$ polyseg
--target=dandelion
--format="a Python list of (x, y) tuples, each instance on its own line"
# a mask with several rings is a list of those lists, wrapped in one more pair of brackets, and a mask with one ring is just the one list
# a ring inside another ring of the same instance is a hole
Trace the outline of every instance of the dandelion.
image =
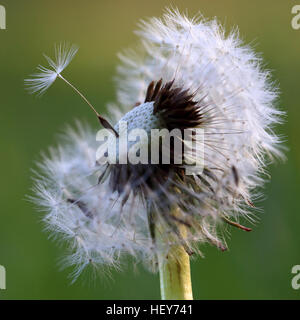
[(102, 266), (119, 266), (124, 255), (131, 255), (153, 270), (159, 269), (162, 299), (193, 299), (190, 274), (190, 256), (200, 253), (199, 245), (207, 241), (223, 251), (227, 248), (222, 232), (225, 224), (247, 231), (251, 229), (240, 224), (240, 220), (244, 218), (253, 221), (253, 202), (259, 195), (256, 188), (264, 183), (266, 165), (275, 157), (281, 157), (280, 138), (273, 133), (272, 126), (280, 121), (282, 113), (273, 106), (278, 93), (270, 81), (270, 73), (262, 69), (260, 58), (249, 48), (241, 44), (236, 31), (225, 36), (224, 29), (214, 20), (209, 22), (201, 17), (190, 19), (176, 11), (167, 10), (162, 19), (153, 18), (142, 22), (138, 33), (142, 45), (135, 51), (128, 51), (120, 55), (122, 63), (118, 68), (117, 87), (117, 106), (110, 107), (110, 113), (122, 115), (115, 118), (114, 126), (101, 116), (79, 91), (60, 74), (75, 55), (77, 49), (58, 47), (55, 61), (46, 58), (51, 68), (39, 67), (39, 74), (26, 82), (33, 92), (44, 92), (58, 78), (62, 79), (76, 91), (91, 107), (104, 127), (111, 129), (118, 141), (121, 121), (127, 121), (129, 130), (142, 129), (148, 132), (152, 129), (183, 130), (199, 128), (204, 129), (203, 171), (190, 174), (185, 170), (191, 167), (186, 159), (193, 156), (193, 150), (185, 151), (183, 164), (176, 164), (172, 147), (170, 164), (162, 164), (163, 148), (159, 149), (158, 164), (130, 164), (111, 163), (101, 164), (95, 159), (98, 146), (93, 129), (78, 124), (76, 129), (68, 129), (59, 147), (51, 149), (39, 165), (40, 169), (35, 181), (36, 202), (47, 212), (44, 219), (49, 230), (54, 236), (58, 235), (70, 243), (71, 253), (65, 261), (68, 265), (76, 265), (75, 278), (87, 265)]
[(78, 51), (78, 47), (74, 46), (69, 47), (69, 44), (61, 44), (55, 47), (55, 58), (53, 61), (49, 56), (44, 55), (49, 65), (49, 69), (41, 65), (37, 68), (39, 72), (33, 75), (33, 78), (27, 79), (25, 80), (25, 84), (27, 85), (30, 92), (32, 93), (36, 93), (40, 95), (44, 93), (55, 81), (58, 77), (62, 79), (61, 73), (70, 63)]

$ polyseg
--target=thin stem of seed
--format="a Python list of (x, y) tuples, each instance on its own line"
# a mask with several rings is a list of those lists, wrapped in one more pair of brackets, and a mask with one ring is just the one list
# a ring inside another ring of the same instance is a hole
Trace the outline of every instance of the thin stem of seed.
[(73, 89), (88, 105), (96, 115), (102, 125), (106, 128), (112, 130), (117, 137), (119, 136), (118, 134), (111, 124), (103, 117), (99, 114), (93, 106), (83, 94), (72, 84), (60, 74), (57, 74), (57, 76), (61, 79)]
[(96, 110), (83, 94), (72, 84), (67, 80), (60, 74), (58, 74), (59, 79), (60, 78), (65, 82), (80, 96), (89, 106), (97, 116), (98, 118), (99, 114)]
[(226, 217), (224, 216), (222, 216), (223, 221), (224, 221), (230, 225), (240, 229), (248, 232), (252, 231), (252, 229), (244, 226), (236, 222), (232, 221)]

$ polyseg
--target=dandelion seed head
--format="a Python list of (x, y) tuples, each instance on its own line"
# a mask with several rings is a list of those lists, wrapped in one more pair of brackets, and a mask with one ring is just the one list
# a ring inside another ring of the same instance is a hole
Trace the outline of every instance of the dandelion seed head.
[(154, 103), (152, 102), (146, 102), (135, 107), (124, 115), (120, 120), (115, 127), (118, 132), (119, 128), (119, 122), (123, 121), (127, 123), (128, 132), (134, 129), (142, 129), (149, 134), (151, 133), (151, 129), (163, 128), (164, 126), (161, 118), (157, 116), (153, 113)]
[[(262, 68), (261, 59), (249, 47), (242, 45), (236, 30), (226, 35), (221, 25), (215, 20), (209, 21), (200, 16), (192, 19), (180, 14), (177, 10), (168, 10), (161, 19), (154, 18), (141, 22), (138, 34), (141, 41), (139, 49), (127, 51), (120, 55), (121, 63), (117, 71), (117, 103), (121, 108), (111, 107), (111, 113), (120, 115), (115, 120), (114, 130), (120, 134), (120, 121), (127, 121), (129, 131), (136, 129), (173, 129), (200, 128), (204, 130), (204, 160), (202, 174), (185, 175), (188, 165), (164, 164), (99, 164), (96, 160), (96, 151), (98, 147), (93, 130), (78, 124), (76, 129), (68, 129), (59, 147), (51, 149), (40, 165), (40, 173), (36, 178), (36, 201), (47, 213), (44, 219), (50, 232), (61, 237), (70, 243), (71, 255), (67, 260), (69, 264), (78, 265), (76, 276), (93, 260), (93, 265), (119, 266), (124, 255), (130, 255), (149, 266), (154, 266), (157, 252), (179, 244), (183, 245), (187, 252), (199, 253), (199, 243), (208, 242), (222, 250), (227, 249), (221, 229), (224, 223), (246, 230), (250, 230), (238, 224), (240, 219), (253, 220), (253, 202), (260, 195), (256, 189), (265, 182), (266, 165), (276, 157), (281, 157), (280, 138), (272, 130), (274, 124), (281, 122), (282, 112), (274, 107), (278, 91), (270, 79), (270, 73)], [(55, 60), (47, 59), (51, 69), (40, 67), (40, 74), (34, 79), (27, 81), (33, 92), (44, 92), (74, 57), (76, 49), (65, 50), (61, 47), (57, 50)], [(162, 240), (159, 247), (153, 237), (153, 226), (157, 228)], [(178, 225), (184, 225), (187, 231), (184, 239), (178, 232)]]

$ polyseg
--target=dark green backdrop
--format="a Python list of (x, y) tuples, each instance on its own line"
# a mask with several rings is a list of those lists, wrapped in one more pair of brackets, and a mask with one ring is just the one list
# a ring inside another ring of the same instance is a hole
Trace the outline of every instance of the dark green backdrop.
[[(62, 83), (57, 82), (42, 99), (28, 95), (23, 89), (23, 80), (39, 63), (43, 63), (42, 52), (51, 54), (54, 43), (65, 40), (78, 44), (81, 48), (74, 62), (66, 71), (67, 77), (80, 87), (100, 111), (104, 109), (107, 102), (114, 100), (114, 87), (112, 79), (117, 62), (116, 52), (135, 43), (135, 37), (132, 32), (140, 18), (161, 14), (164, 7), (171, 2), (163, 0), (145, 1), (139, 0), (85, 1), (67, 0), (37, 1), (1, 0), (0, 4), (5, 5), (7, 12), (7, 31), (0, 30), (0, 100), (1, 110), (0, 141), (1, 180), (0, 225), (0, 264), (5, 266), (7, 271), (7, 291), (0, 290), (0, 299), (144, 299), (159, 298), (159, 287), (158, 276), (147, 273), (141, 266), (134, 270), (131, 263), (120, 273), (115, 271), (94, 279), (88, 276), (71, 285), (67, 275), (71, 270), (60, 272), (57, 266), (58, 259), (65, 251), (47, 239), (40, 222), (41, 216), (25, 198), (31, 188), (30, 169), (41, 150), (54, 143), (56, 133), (76, 118), (83, 119), (96, 124), (94, 116), (74, 93)], [(274, 70), (274, 79), (279, 82), (282, 93), (278, 104), (288, 113), (285, 124), (277, 130), (287, 136), (288, 162), (270, 167), (272, 182), (267, 184), (265, 191), (266, 199), (257, 204), (265, 210), (251, 234), (233, 229), (228, 243), (230, 251), (222, 253), (209, 246), (202, 247), (205, 257), (194, 260), (191, 266), (195, 299), (299, 299), (300, 292), (291, 288), (291, 267), (300, 263), (300, 208), (299, 204), (300, 190), (299, 172), (300, 162), (300, 148), (298, 139), (300, 135), (299, 83), (300, 51), (300, 32), (291, 28), (291, 9), (298, 1), (278, 0), (243, 0), (191, 0), (179, 1), (173, 0), (172, 4), (195, 15), (199, 10), (207, 17), (217, 16), (228, 28), (238, 25), (243, 39), (262, 52), (267, 68)]]

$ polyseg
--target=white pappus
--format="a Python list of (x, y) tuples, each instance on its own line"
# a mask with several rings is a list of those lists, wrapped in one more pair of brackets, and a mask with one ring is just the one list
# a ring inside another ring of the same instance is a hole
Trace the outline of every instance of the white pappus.
[[(118, 68), (117, 83), (117, 103), (119, 107), (111, 106), (109, 112), (131, 119), (133, 127), (140, 128), (151, 127), (153, 123), (143, 123), (143, 119), (154, 119), (168, 129), (204, 128), (204, 169), (201, 175), (185, 176), (182, 166), (170, 165), (99, 165), (95, 158), (98, 145), (95, 138), (97, 132), (79, 124), (76, 129), (68, 129), (59, 147), (51, 149), (40, 164), (35, 181), (36, 203), (47, 211), (44, 220), (51, 233), (61, 236), (72, 244), (68, 264), (79, 265), (78, 274), (86, 264), (118, 266), (123, 255), (128, 253), (148, 265), (154, 263), (157, 250), (162, 250), (162, 246), (156, 246), (154, 227), (160, 226), (163, 247), (170, 247), (181, 242), (189, 253), (198, 252), (199, 243), (207, 241), (222, 249), (226, 249), (223, 237), (218, 237), (217, 226), (226, 223), (244, 230), (251, 231), (239, 223), (240, 216), (251, 219), (252, 198), (258, 195), (255, 189), (264, 182), (265, 167), (273, 156), (281, 157), (280, 139), (272, 130), (273, 125), (281, 121), (282, 113), (274, 107), (277, 91), (271, 82), (269, 72), (262, 69), (260, 58), (248, 47), (242, 45), (236, 31), (226, 36), (222, 27), (216, 20), (208, 21), (201, 16), (191, 19), (175, 11), (168, 10), (161, 19), (154, 18), (142, 22), (139, 30), (140, 46), (136, 51), (129, 50), (120, 55), (122, 63)], [(61, 76), (61, 72), (69, 63), (77, 51), (75, 47), (68, 48), (60, 47), (56, 51), (56, 60), (47, 59), (53, 71), (40, 66), (38, 76), (25, 81), (33, 92), (43, 93), (59, 77), (69, 84), (93, 109), (104, 126), (113, 130), (118, 136), (118, 118), (114, 127), (101, 117), (77, 89)], [(185, 224), (187, 232), (183, 238), (178, 232), (178, 224)], [(138, 116), (133, 119), (126, 115), (132, 108)], [(175, 205), (180, 212), (174, 215), (172, 210)]]

